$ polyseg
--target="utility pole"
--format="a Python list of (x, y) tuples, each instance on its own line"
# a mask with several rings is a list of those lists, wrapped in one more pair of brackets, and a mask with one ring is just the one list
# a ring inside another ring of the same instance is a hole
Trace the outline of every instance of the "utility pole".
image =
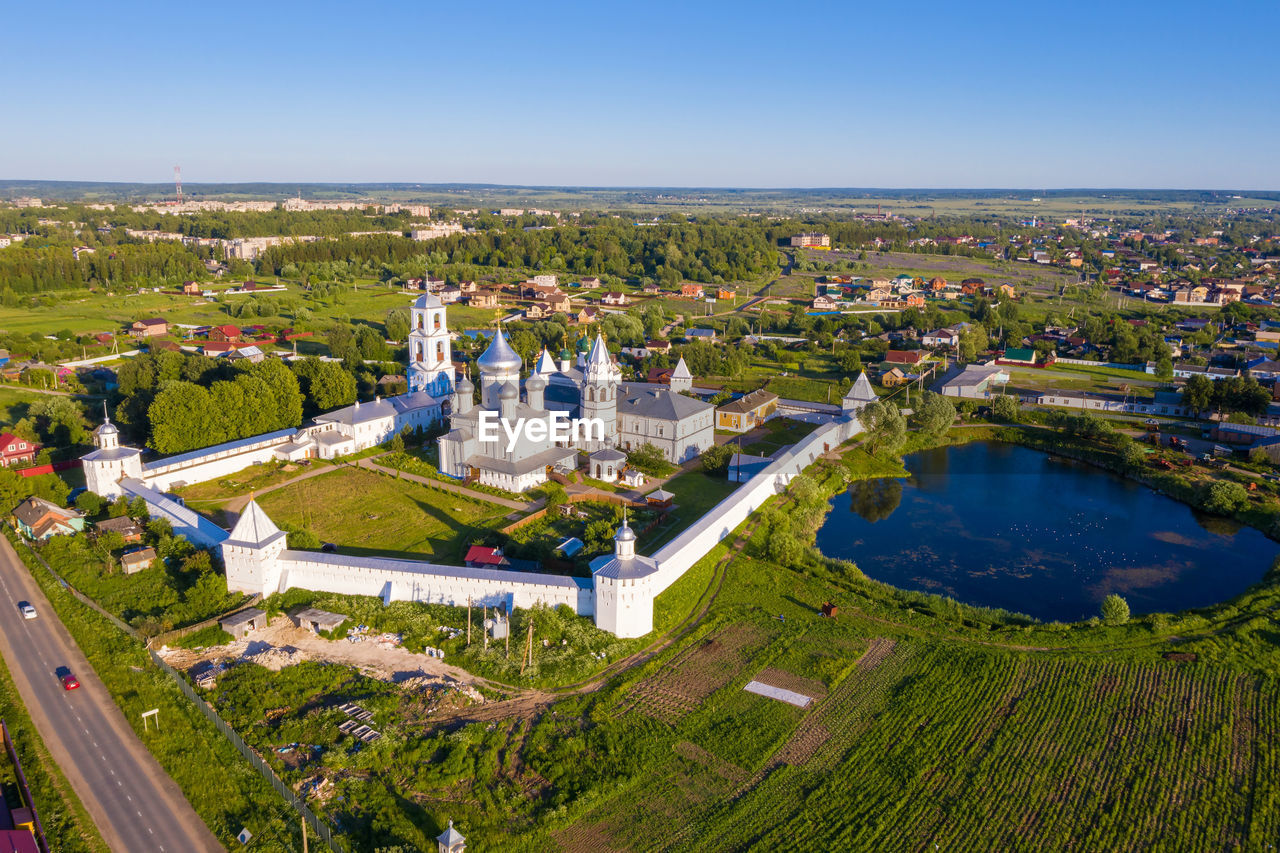
[(487, 624), (487, 606), (484, 606), (482, 613), (483, 644), (483, 648), (487, 650), (489, 634)]
[(509, 651), (511, 627), (510, 610), (504, 606), (504, 613), (506, 621), (505, 646), (505, 658), (509, 661)]
[(302, 831), (303, 853), (308, 853), (308, 847), (307, 824), (305, 818), (302, 819)]
[(469, 647), (471, 643), (471, 596), (468, 596), (467, 613), (467, 647)]

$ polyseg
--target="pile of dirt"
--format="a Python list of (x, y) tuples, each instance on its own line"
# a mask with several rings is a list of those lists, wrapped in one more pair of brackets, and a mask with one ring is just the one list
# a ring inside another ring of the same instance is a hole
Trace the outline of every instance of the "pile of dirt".
[(281, 648), (273, 647), (268, 648), (255, 654), (245, 654), (240, 660), (247, 663), (254, 663), (274, 671), (278, 671), (282, 668), (302, 662), (306, 657), (293, 647), (286, 646)]
[(451, 678), (442, 678), (423, 675), (409, 678), (399, 682), (399, 686), (407, 691), (411, 691), (432, 694), (451, 694), (459, 699), (464, 700), (464, 704), (474, 703), (479, 704), (485, 701), (483, 695), (473, 687)]

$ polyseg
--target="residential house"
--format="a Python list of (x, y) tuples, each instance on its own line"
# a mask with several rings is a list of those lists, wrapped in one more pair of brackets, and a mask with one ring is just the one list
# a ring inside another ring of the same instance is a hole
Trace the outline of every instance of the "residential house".
[(602, 285), (601, 279), (597, 277), (584, 277), (579, 283), (579, 287), (583, 289), (599, 289)]
[(151, 318), (142, 320), (136, 321), (130, 326), (130, 331), (134, 338), (141, 340), (146, 338), (165, 335), (168, 331), (168, 324), (163, 318)]
[(212, 342), (227, 343), (234, 343), (240, 341), (242, 334), (240, 329), (232, 324), (215, 326), (210, 328), (207, 334), (207, 340)]
[(1232, 368), (1216, 367), (1182, 363), (1174, 363), (1173, 368), (1173, 374), (1174, 378), (1188, 379), (1193, 376), (1198, 375), (1204, 376), (1214, 381), (1240, 376), (1240, 371)]
[(601, 314), (600, 310), (593, 306), (585, 306), (575, 313), (570, 313), (569, 317), (575, 323), (579, 325), (585, 325), (596, 321), (600, 318)]
[(472, 280), (458, 281), (457, 287), (463, 295), (470, 295), (478, 292), (478, 285), (476, 281)]
[(197, 283), (192, 281), (188, 281), (183, 284), (182, 291), (184, 295), (193, 296), (199, 296), (202, 292), (202, 287)]
[(717, 420), (716, 428), (742, 433), (748, 431), (763, 423), (777, 411), (779, 396), (762, 388), (744, 395), (721, 406), (716, 409)]
[(499, 293), (494, 290), (483, 290), (472, 294), (469, 298), (468, 303), (472, 308), (491, 309), (495, 309), (499, 307)]
[(136, 544), (141, 542), (143, 538), (143, 530), (133, 519), (127, 516), (105, 519), (94, 524), (95, 529), (99, 535), (103, 533), (112, 532), (118, 533), (126, 544)]
[(736, 291), (728, 288), (721, 287), (716, 290), (716, 299), (734, 299), (736, 295)]
[(680, 290), (680, 295), (684, 298), (700, 299), (704, 297), (704, 289), (703, 285), (695, 283), (682, 283)]
[(628, 304), (630, 300), (624, 292), (606, 292), (601, 298), (601, 304), (613, 306), (624, 306)]
[(655, 282), (648, 282), (642, 286), (642, 292), (646, 294), (658, 294), (662, 291), (660, 285)]
[(458, 286), (446, 286), (440, 290), (437, 295), (443, 305), (452, 304), (458, 302), (461, 298), (464, 292)]
[(879, 379), (880, 383), (885, 387), (896, 387), (905, 384), (911, 380), (911, 377), (898, 367), (895, 366), (880, 374)]
[(967, 278), (961, 282), (961, 290), (962, 294), (967, 296), (984, 295), (988, 293), (989, 289), (983, 279), (979, 278)]
[(39, 450), (39, 445), (21, 438), (10, 432), (0, 434), (0, 461), (6, 466), (12, 466), (18, 464), (29, 464), (34, 462), (36, 454)]
[(157, 554), (153, 547), (147, 546), (125, 552), (120, 558), (121, 567), (126, 575), (131, 575), (151, 566), (157, 558)]
[(927, 333), (921, 337), (921, 345), (927, 348), (938, 347), (957, 347), (961, 336), (961, 330), (952, 326)]
[(811, 308), (816, 311), (833, 311), (838, 309), (840, 304), (838, 300), (828, 295), (820, 295), (812, 299)]
[(14, 508), (12, 515), (15, 525), (22, 534), (29, 539), (44, 540), (54, 535), (69, 535), (83, 530), (85, 522), (83, 514), (73, 509), (59, 507), (46, 499), (33, 495)]
[(884, 362), (891, 364), (917, 365), (928, 357), (926, 352), (919, 350), (894, 350), (890, 349), (885, 353)]
[(686, 338), (711, 342), (717, 340), (717, 333), (715, 329), (697, 328), (686, 329)]
[(1013, 299), (1018, 296), (1014, 287), (1007, 283), (996, 286), (995, 291), (1001, 296), (1006, 298)]
[(1038, 355), (1034, 349), (1022, 348), (1007, 348), (995, 362), (1001, 365), (1032, 366), (1031, 367), (1037, 366), (1038, 362)]
[(228, 361), (236, 362), (245, 361), (254, 364), (262, 362), (266, 356), (264, 352), (257, 346), (248, 346), (235, 349), (227, 353), (226, 357)]

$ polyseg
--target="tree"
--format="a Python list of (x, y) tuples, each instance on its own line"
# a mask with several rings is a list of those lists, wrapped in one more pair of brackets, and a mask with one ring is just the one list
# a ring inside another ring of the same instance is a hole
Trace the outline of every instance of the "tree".
[(1211, 406), (1214, 395), (1213, 381), (1203, 374), (1196, 374), (1188, 379), (1182, 390), (1182, 401), (1194, 411), (1199, 412), (1206, 410)]
[(718, 475), (726, 473), (733, 454), (732, 446), (728, 445), (718, 445), (714, 444), (701, 454), (701, 464), (705, 473)]
[(385, 325), (386, 337), (393, 341), (404, 341), (408, 336), (410, 329), (410, 314), (405, 308), (390, 309), (386, 315)]
[(1105, 597), (1101, 606), (1101, 615), (1105, 623), (1109, 625), (1122, 625), (1128, 622), (1130, 617), (1130, 608), (1126, 600), (1119, 595), (1113, 593)]
[(98, 494), (89, 491), (85, 491), (78, 496), (75, 501), (76, 508), (82, 512), (88, 517), (92, 518), (101, 515), (107, 505), (107, 500)]
[(918, 427), (924, 432), (933, 436), (938, 436), (944, 434), (954, 422), (956, 417), (956, 409), (950, 400), (943, 396), (930, 391), (924, 391), (920, 402), (916, 408), (913, 417)]
[(628, 464), (647, 474), (654, 476), (663, 476), (671, 471), (673, 467), (659, 448), (647, 442), (627, 453)]
[(996, 419), (1004, 422), (1013, 423), (1017, 422), (1019, 417), (1019, 404), (1016, 398), (1008, 395), (1002, 395), (995, 400), (992, 406), (992, 413)]
[(1223, 480), (1214, 482), (1208, 486), (1205, 494), (1204, 507), (1207, 511), (1222, 515), (1229, 516), (1242, 509), (1248, 504), (1248, 493), (1241, 484)]
[(357, 384), (354, 376), (345, 370), (341, 364), (322, 361), (317, 358), (305, 358), (294, 362), (293, 368), (306, 401), (309, 413), (316, 414), (352, 404), (356, 400)]
[(891, 453), (897, 450), (905, 440), (906, 432), (906, 422), (897, 405), (891, 402), (876, 401), (868, 405), (859, 413), (858, 418), (866, 430), (866, 443), (870, 452), (875, 453), (886, 452)]
[(403, 453), (405, 448), (404, 436), (400, 433), (396, 433), (389, 442), (389, 448), (392, 453)]
[(1121, 458), (1124, 465), (1129, 468), (1134, 469), (1141, 467), (1145, 458), (1145, 454), (1140, 446), (1135, 443), (1130, 443), (1121, 450)]
[(1164, 353), (1157, 359), (1156, 370), (1156, 378), (1166, 381), (1173, 379), (1173, 364), (1169, 353)]

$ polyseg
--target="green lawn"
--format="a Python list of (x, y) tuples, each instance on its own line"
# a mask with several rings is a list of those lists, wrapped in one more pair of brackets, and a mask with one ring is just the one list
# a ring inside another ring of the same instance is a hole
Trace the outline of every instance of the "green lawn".
[(10, 385), (0, 385), (0, 427), (10, 427), (26, 416), (27, 407), (33, 402), (45, 396), (33, 391), (29, 391)]
[(675, 495), (673, 502), (674, 508), (663, 523), (639, 538), (638, 547), (641, 552), (651, 554), (699, 519), (709, 510), (735, 490), (738, 484), (730, 483), (725, 477), (714, 477), (695, 469), (678, 475), (667, 481), (661, 488)]
[(309, 529), (323, 541), (335, 543), (342, 553), (361, 555), (398, 555), (460, 565), (467, 547), (501, 522), (510, 510), (477, 500), (357, 468), (346, 467), (302, 481), (265, 494), (257, 502), (281, 528)]

